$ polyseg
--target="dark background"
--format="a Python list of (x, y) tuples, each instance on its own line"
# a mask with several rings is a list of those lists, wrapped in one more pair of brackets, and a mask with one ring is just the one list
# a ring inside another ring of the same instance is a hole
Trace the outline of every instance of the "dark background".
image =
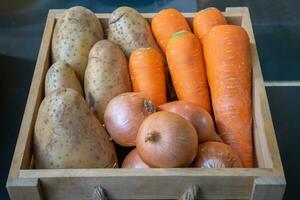
[[(26, 101), (46, 19), (48, 10), (52, 8), (67, 8), (77, 5), (81, 5), (87, 7), (95, 12), (109, 12), (122, 5), (132, 6), (141, 12), (156, 12), (164, 8), (172, 7), (184, 12), (193, 12), (210, 6), (214, 6), (224, 11), (226, 7), (239, 6), (249, 6), (263, 73), (265, 81), (296, 81), (300, 79), (300, 0), (246, 0), (242, 1), (234, 0), (204, 0), (200, 1), (192, 0), (131, 0), (87, 0), (83, 1), (69, 0), (0, 0), (0, 89), (1, 93), (0, 106), (0, 199), (8, 199), (5, 185)], [(297, 188), (297, 181), (300, 177), (300, 164), (298, 160), (300, 156), (300, 151), (298, 145), (299, 137), (300, 107), (299, 103), (300, 97), (300, 87), (296, 86), (299, 82), (292, 86), (285, 87), (279, 86), (266, 87), (280, 151), (287, 181), (287, 187), (284, 199), (295, 199), (294, 195), (298, 194)]]

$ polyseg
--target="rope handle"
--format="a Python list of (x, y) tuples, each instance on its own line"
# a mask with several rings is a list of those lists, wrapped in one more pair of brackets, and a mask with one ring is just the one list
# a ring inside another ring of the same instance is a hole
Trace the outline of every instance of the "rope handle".
[(107, 196), (105, 191), (101, 185), (97, 185), (99, 186), (94, 187), (93, 200), (108, 200)]
[(195, 185), (191, 187), (186, 190), (178, 200), (195, 200), (200, 199), (200, 187)]

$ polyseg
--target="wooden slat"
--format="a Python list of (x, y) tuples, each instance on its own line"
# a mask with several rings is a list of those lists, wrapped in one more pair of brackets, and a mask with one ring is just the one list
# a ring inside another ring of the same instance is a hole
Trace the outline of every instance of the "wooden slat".
[[(93, 189), (97, 184), (102, 186), (110, 196), (110, 198), (123, 199), (143, 198), (168, 199), (178, 198), (186, 189), (194, 185), (199, 185), (202, 192), (200, 197), (204, 199), (249, 199), (252, 191), (254, 178), (258, 176), (272, 176), (272, 169), (248, 169), (244, 168), (226, 169), (212, 169), (190, 168), (173, 168), (169, 169), (65, 169), (23, 170), (20, 171), (20, 178), (40, 178), (43, 184), (45, 198), (53, 199), (69, 199), (71, 192), (74, 196), (83, 197), (89, 199)], [(81, 195), (74, 195), (79, 191)], [(164, 188), (164, 190), (158, 190), (158, 188)]]
[(258, 71), (259, 62), (255, 59), (257, 59), (257, 53), (255, 44), (251, 43), (251, 52), (253, 59), (252, 58), (253, 72), (253, 110), (254, 108), (253, 116), (253, 120), (254, 140), (256, 155), (257, 155), (258, 167), (264, 167), (273, 168), (273, 161), (271, 157), (267, 142), (265, 141), (267, 140), (266, 135), (266, 131), (264, 127), (266, 122), (263, 118), (262, 111), (261, 98), (263, 94), (262, 94), (264, 91), (264, 86), (262, 90), (261, 87), (263, 82), (264, 81), (259, 78), (258, 79), (259, 73), (259, 69)]
[(136, 177), (143, 176), (150, 176), (154, 175), (165, 176), (201, 176), (222, 176), (220, 177), (228, 176), (232, 177), (241, 176), (249, 177), (266, 176), (272, 176), (273, 174), (272, 169), (250, 168), (229, 168), (213, 169), (191, 168), (170, 168), (166, 169), (162, 168), (144, 169), (124, 169), (118, 168), (112, 169), (106, 168), (108, 169), (43, 169), (21, 170), (19, 178), (36, 178), (45, 177), (49, 178), (58, 177), (100, 177), (98, 176), (107, 177), (115, 177), (113, 176), (122, 177), (127, 177), (132, 176)]
[(203, 177), (199, 176), (195, 177), (187, 177), (183, 175), (176, 177), (157, 176), (153, 175), (149, 177), (116, 177), (118, 176), (110, 177), (99, 177), (65, 178), (41, 178), (41, 182), (43, 183), (44, 195), (47, 200), (61, 200), (70, 199), (74, 200), (91, 199), (94, 192), (94, 188), (100, 185), (100, 186), (104, 188), (109, 199), (178, 199), (184, 192), (184, 191), (194, 185), (198, 185), (201, 190), (199, 199), (250, 199), (253, 180), (249, 177), (214, 177), (216, 176)]
[(31, 160), (31, 146), (33, 129), (36, 117), (40, 102), (42, 98), (44, 81), (45, 74), (50, 62), (49, 58), (49, 54), (51, 38), (55, 21), (55, 16), (49, 11), (41, 44), (35, 69), (33, 76), (31, 85), (27, 101), (26, 106), (21, 125), (17, 142), (9, 174), (9, 177), (17, 177), (20, 169), (24, 168), (28, 168)]
[[(125, 169), (105, 169), (83, 169), (81, 170), (28, 170), (22, 170), (21, 174), (22, 178), (29, 178), (29, 177), (43, 174), (41, 180), (43, 187), (44, 195), (46, 199), (54, 199), (58, 200), (69, 199), (91, 199), (95, 187), (99, 185), (104, 188), (109, 198), (114, 199), (174, 199), (180, 197), (186, 189), (194, 185), (198, 185), (201, 189), (200, 199), (249, 199), (251, 194), (253, 182), (253, 177), (244, 169), (244, 173), (251, 176), (238, 176), (230, 170), (225, 170), (228, 174), (223, 174), (221, 169), (217, 176), (215, 173), (218, 170), (205, 170), (207, 175), (197, 174), (194, 172), (202, 170), (196, 169), (148, 169), (143, 170)], [(266, 173), (258, 169), (258, 173), (264, 174)]]
[[(223, 12), (224, 15), (229, 23), (239, 25), (241, 25), (241, 19), (242, 17), (240, 13), (238, 12)], [(106, 29), (108, 26), (108, 21), (111, 15), (111, 13), (96, 13), (97, 18), (100, 19), (101, 22), (104, 29)], [(183, 13), (183, 14), (187, 20), (191, 28), (192, 28), (192, 24), (193, 18), (194, 17), (196, 13)], [(56, 19), (58, 19), (62, 14), (64, 10), (65, 9), (52, 9), (51, 11), (55, 16)], [(142, 13), (142, 16), (148, 20), (150, 23), (151, 21), (151, 20), (156, 13)]]
[[(101, 185), (110, 196), (110, 198), (122, 199), (145, 198), (169, 199), (179, 197), (185, 189), (191, 186), (196, 185), (200, 186), (202, 192), (200, 198), (207, 199), (222, 199), (226, 198), (235, 199), (249, 199), (253, 188), (255, 189), (253, 196), (269, 195), (267, 193), (263, 193), (265, 188), (271, 187), (275, 190), (281, 191), (284, 186), (283, 181), (278, 177), (272, 177), (273, 172), (269, 169), (207, 169), (188, 168), (184, 169), (142, 169), (138, 170), (134, 169), (74, 169), (40, 170), (21, 170), (20, 175), (21, 178), (27, 178), (31, 179), (41, 177), (44, 189), (44, 194), (47, 199), (67, 199), (74, 196), (80, 198), (85, 197), (89, 199), (95, 186)], [(263, 179), (256, 179), (256, 184), (252, 187), (255, 176), (266, 177)], [(162, 187), (165, 188), (163, 192), (157, 190)], [(171, 187), (163, 187), (166, 185)]]

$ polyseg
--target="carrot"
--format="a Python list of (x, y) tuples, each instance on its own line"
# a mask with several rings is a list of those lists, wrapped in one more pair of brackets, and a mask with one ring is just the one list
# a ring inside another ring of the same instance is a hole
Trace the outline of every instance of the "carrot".
[(166, 51), (167, 60), (169, 67), (169, 69), (174, 86), (175, 90), (179, 100), (183, 100), (191, 102), (200, 106), (207, 111), (211, 113), (211, 106), (209, 90), (206, 75), (204, 61), (202, 52), (202, 48), (199, 39), (195, 35), (190, 32), (186, 31), (181, 31), (172, 35), (168, 43)]
[(252, 167), (253, 165), (252, 127), (252, 101), (251, 86), (252, 84), (251, 73), (250, 48), (249, 37), (242, 27), (233, 25), (221, 25), (212, 28), (205, 38), (203, 46), (208, 80), (210, 89), (217, 131), (225, 142), (233, 147), (241, 158), (244, 167)]
[(130, 57), (129, 64), (129, 69), (134, 91), (135, 92), (141, 92), (145, 97), (151, 99), (156, 106), (166, 103), (166, 83), (164, 70), (164, 66), (162, 58), (159, 52), (153, 48), (139, 48), (132, 53)]
[(168, 41), (171, 35), (174, 33), (182, 30), (191, 31), (191, 30), (184, 16), (178, 11), (174, 9), (170, 8), (169, 9), (165, 9), (161, 11), (152, 18), (151, 26), (152, 30), (153, 33), (160, 47), (163, 51), (165, 53)]
[(203, 38), (209, 31), (212, 27), (219, 25), (223, 25), (227, 24), (226, 20), (222, 13), (216, 8), (212, 7), (205, 9), (198, 12), (195, 16), (193, 20), (193, 27), (195, 35), (197, 35), (202, 43), (203, 43)]
[[(167, 44), (169, 39), (172, 34), (178, 31), (183, 30), (191, 31), (191, 30), (184, 16), (178, 11), (174, 9), (170, 8), (169, 9), (165, 9), (161, 11), (152, 18), (151, 25), (152, 30), (153, 34), (157, 41), (160, 47), (163, 51), (165, 54)], [(172, 101), (177, 99), (174, 90), (172, 82), (170, 76), (169, 72), (166, 68), (166, 71), (167, 89), (168, 100)]]

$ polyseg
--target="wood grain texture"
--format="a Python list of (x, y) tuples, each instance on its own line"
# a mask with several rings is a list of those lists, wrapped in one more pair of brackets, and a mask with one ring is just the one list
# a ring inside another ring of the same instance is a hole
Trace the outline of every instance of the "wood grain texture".
[(17, 177), (20, 169), (25, 169), (30, 165), (31, 157), (31, 147), (33, 131), (35, 121), (40, 103), (43, 97), (43, 87), (44, 83), (45, 75), (50, 63), (50, 58), (49, 54), (50, 52), (50, 48), (51, 38), (55, 23), (55, 15), (50, 11), (49, 11), (41, 44), (35, 69), (33, 76), (31, 85), (25, 109), (21, 125), (17, 142), (9, 174), (9, 177)]
[(28, 178), (24, 179), (16, 178), (9, 178), (6, 185), (9, 195), (11, 199), (33, 200), (41, 200), (42, 198), (42, 193), (41, 186), (40, 182), (38, 178)]
[[(40, 177), (43, 187), (44, 195), (46, 199), (91, 199), (95, 186), (100, 185), (104, 188), (109, 199), (178, 199), (190, 186), (197, 185), (200, 187), (200, 199), (245, 199), (250, 198), (253, 181), (253, 172), (251, 176), (236, 176), (229, 170), (225, 170), (230, 174), (223, 175), (221, 171), (217, 177), (213, 172), (215, 170), (205, 170), (206, 175), (202, 175), (201, 169), (144, 169), (140, 170), (130, 169), (116, 169), (116, 172), (112, 169), (98, 169), (84, 170), (75, 170), (39, 170), (38, 174), (44, 173), (45, 177)], [(37, 173), (27, 170), (22, 170), (22, 178), (38, 175)], [(85, 172), (89, 171), (88, 176)], [(248, 171), (244, 171), (246, 175)], [(60, 176), (64, 174), (65, 176)]]
[(167, 177), (177, 176), (196, 177), (201, 176), (205, 177), (209, 176), (222, 177), (237, 177), (241, 176), (246, 177), (257, 177), (264, 176), (268, 177), (273, 175), (273, 170), (265, 168), (224, 168), (216, 169), (194, 168), (152, 168), (138, 169), (109, 168), (105, 169), (34, 169), (20, 170), (19, 178), (37, 178), (41, 177), (50, 178), (67, 178), (90, 177), (142, 177), (150, 177), (154, 175), (156, 176)]
[(251, 195), (251, 198), (249, 199), (256, 200), (263, 200), (267, 199), (276, 200), (280, 200), (282, 199), (284, 194), (285, 188), (286, 183), (284, 178), (280, 176), (278, 177), (274, 176), (268, 177), (260, 176), (262, 177), (255, 178)]
[(20, 170), (20, 178), (40, 178), (43, 185), (44, 196), (48, 199), (60, 199), (61, 194), (65, 199), (71, 198), (70, 194), (64, 191), (70, 191), (74, 196), (83, 197), (91, 197), (93, 188), (100, 184), (104, 188), (107, 193), (109, 198), (116, 199), (172, 199), (179, 198), (190, 186), (197, 185), (200, 187), (200, 199), (249, 199), (252, 191), (255, 176), (272, 176), (272, 169), (248, 169), (244, 168), (226, 169), (212, 169), (190, 168), (181, 168), (161, 169), (156, 169), (70, 169), (24, 170)]
[[(253, 123), (255, 151), (257, 163), (257, 168), (213, 169), (186, 168), (178, 169), (58, 169), (48, 170), (30, 169), (30, 163), (32, 159), (31, 144), (34, 124), (39, 106), (43, 97), (43, 89), (45, 74), (50, 64), (50, 51), (51, 39), (56, 20), (64, 10), (50, 10), (48, 16), (28, 98), (18, 139), (7, 183), (7, 188), (12, 199), (40, 199), (42, 194), (46, 199), (91, 199), (96, 187), (100, 185), (107, 193), (109, 198), (116, 199), (163, 199), (178, 198), (191, 186), (196, 185), (200, 186), (200, 199), (281, 199), (284, 193), (286, 183), (276, 139), (262, 75), (248, 8), (228, 8), (223, 13), (230, 24), (242, 25), (250, 36), (253, 72)], [(96, 14), (105, 29), (107, 27), (110, 14)], [(195, 13), (183, 13), (190, 24)], [(154, 13), (142, 14), (150, 22)], [(41, 184), (44, 190), (41, 191)]]

